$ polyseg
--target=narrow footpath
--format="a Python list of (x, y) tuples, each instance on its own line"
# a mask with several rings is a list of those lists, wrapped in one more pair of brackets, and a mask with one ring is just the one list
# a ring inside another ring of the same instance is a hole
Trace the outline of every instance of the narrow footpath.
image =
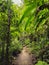
[(33, 65), (34, 61), (35, 63), (35, 59), (34, 57), (33, 59), (31, 54), (29, 54), (29, 49), (25, 47), (24, 47), (22, 51), (18, 56), (19, 57), (15, 57), (15, 59), (14, 59), (12, 64), (15, 65)]

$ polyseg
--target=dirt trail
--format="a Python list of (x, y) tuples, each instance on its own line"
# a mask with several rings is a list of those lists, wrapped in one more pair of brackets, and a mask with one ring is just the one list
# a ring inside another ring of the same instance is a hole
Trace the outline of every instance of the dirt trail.
[[(16, 56), (14, 62), (13, 60), (13, 65), (33, 65), (32, 60), (32, 55), (30, 55), (28, 51), (29, 49), (25, 47), (24, 47), (22, 51), (18, 56), (17, 58)], [(34, 59), (33, 58), (33, 60), (34, 60)]]

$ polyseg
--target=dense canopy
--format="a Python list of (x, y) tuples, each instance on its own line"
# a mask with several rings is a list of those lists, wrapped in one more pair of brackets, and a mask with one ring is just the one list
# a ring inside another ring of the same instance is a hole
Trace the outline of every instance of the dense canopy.
[[(24, 65), (24, 64), (27, 65), (29, 64), (30, 65), (29, 63), (30, 61), (31, 65), (49, 65), (49, 0), (21, 0), (23, 1), (15, 0), (0, 0), (0, 65), (21, 65), (21, 64), (23, 61), (23, 64), (22, 65)], [(30, 59), (28, 60), (26, 60), (22, 61), (22, 56), (26, 59)], [(16, 61), (20, 61), (21, 58), (21, 62), (18, 62)]]

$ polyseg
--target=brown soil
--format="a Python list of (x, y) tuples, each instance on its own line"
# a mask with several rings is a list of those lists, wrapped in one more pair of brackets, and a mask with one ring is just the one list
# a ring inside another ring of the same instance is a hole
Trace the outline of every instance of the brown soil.
[(11, 64), (16, 65), (33, 65), (33, 63), (35, 60), (35, 58), (32, 58), (32, 53), (31, 55), (28, 51), (30, 50), (26, 47), (24, 47), (22, 51), (18, 56), (19, 57), (14, 57), (13, 63)]

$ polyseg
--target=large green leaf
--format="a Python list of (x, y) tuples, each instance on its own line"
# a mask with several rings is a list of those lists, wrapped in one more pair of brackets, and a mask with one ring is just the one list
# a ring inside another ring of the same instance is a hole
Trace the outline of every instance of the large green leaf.
[(20, 20), (19, 24), (22, 23), (23, 19), (29, 15), (34, 9), (35, 8), (38, 6), (34, 3), (33, 4), (27, 7), (22, 16)]

